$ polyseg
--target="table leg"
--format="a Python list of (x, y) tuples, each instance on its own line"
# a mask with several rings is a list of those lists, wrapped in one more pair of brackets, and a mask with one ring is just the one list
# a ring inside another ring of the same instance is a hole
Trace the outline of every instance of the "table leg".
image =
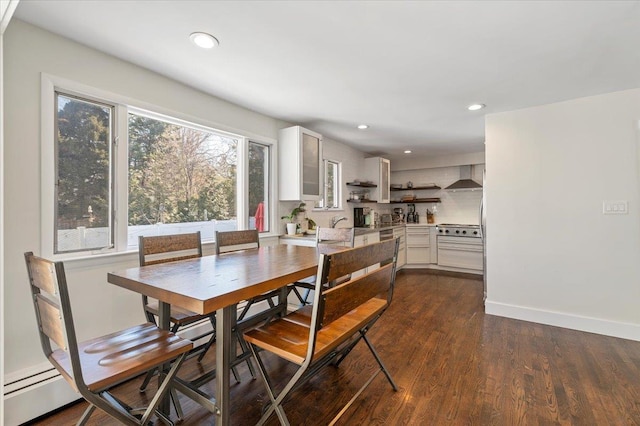
[(219, 419), (216, 424), (222, 426), (228, 426), (230, 423), (230, 391), (229, 387), (230, 379), (230, 366), (234, 356), (232, 356), (232, 330), (236, 306), (232, 305), (216, 311), (216, 398), (219, 411)]
[[(159, 323), (159, 327), (164, 330), (170, 330), (170, 304), (160, 301), (159, 306), (159, 317), (158, 319)], [(168, 392), (162, 399), (158, 406), (158, 410), (162, 413), (169, 417), (170, 413), (170, 392)], [(161, 381), (164, 380), (164, 375), (163, 371), (167, 371), (170, 367), (170, 364), (164, 364), (162, 368), (158, 375), (159, 379), (159, 387)]]

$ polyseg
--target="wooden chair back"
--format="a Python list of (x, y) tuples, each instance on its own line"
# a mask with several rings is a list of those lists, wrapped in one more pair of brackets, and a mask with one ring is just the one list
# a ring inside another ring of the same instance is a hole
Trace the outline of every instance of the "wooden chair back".
[(355, 228), (335, 228), (319, 227), (316, 231), (316, 242), (318, 247), (325, 245), (340, 245), (346, 247), (354, 247)]
[(202, 257), (201, 235), (199, 231), (194, 233), (190, 233), (160, 236), (139, 236), (139, 265), (143, 266)]
[[(144, 266), (202, 257), (201, 235), (199, 231), (194, 233), (189, 233), (159, 236), (139, 236), (139, 262), (140, 266)], [(150, 306), (149, 296), (141, 295), (143, 308), (147, 321), (156, 324), (155, 316), (157, 310), (155, 306), (156, 302), (152, 301)], [(183, 320), (190, 320), (190, 313), (185, 313)], [(177, 325), (174, 326), (173, 332), (177, 331)], [(197, 319), (195, 314), (193, 314), (194, 319)], [(171, 311), (177, 311), (174, 307)]]
[[(334, 424), (355, 399), (368, 385), (379, 371), (383, 371), (393, 388), (397, 387), (366, 335), (367, 331), (380, 317), (387, 308), (392, 298), (398, 247), (398, 238), (359, 247), (321, 255), (314, 290), (314, 301), (312, 306), (305, 306), (283, 317), (249, 331), (244, 334), (258, 365), (271, 402), (258, 424), (264, 424), (273, 412), (277, 412), (281, 424), (289, 424), (281, 403), (291, 391), (308, 380), (330, 361), (338, 365), (361, 339), (365, 341), (380, 367), (339, 413), (330, 424)], [(298, 369), (277, 395), (262, 361), (258, 349), (270, 352), (298, 365)], [(326, 289), (327, 283), (345, 275), (350, 277), (348, 281)], [(353, 272), (368, 268), (367, 274), (353, 278)], [(311, 317), (307, 316), (311, 307)], [(383, 265), (375, 270), (376, 265)]]
[(78, 391), (78, 386), (84, 386), (78, 351), (78, 347), (70, 305), (65, 273), (62, 262), (53, 262), (36, 256), (31, 252), (27, 252), (25, 257), (36, 316), (42, 349), (45, 356), (57, 367), (51, 356), (53, 352), (52, 342), (60, 349), (68, 353), (74, 377), (70, 377), (64, 373), (64, 369), (58, 369), (74, 390)]
[[(368, 301), (381, 295), (386, 295), (387, 304), (391, 302), (393, 286), (395, 281), (395, 272), (398, 240), (388, 240), (328, 255), (321, 255), (318, 276), (320, 282), (316, 284), (316, 292), (314, 304), (317, 314), (315, 320), (317, 331)], [(351, 279), (336, 286), (323, 290), (322, 285), (336, 279), (374, 265), (379, 263), (387, 263), (379, 268), (362, 276)]]
[(237, 231), (224, 231), (226, 232), (216, 231), (216, 254), (218, 254), (247, 249), (258, 248), (259, 246), (259, 232), (256, 230), (239, 230)]
[[(54, 262), (35, 256), (29, 251), (25, 257), (42, 349), (46, 357), (72, 388), (86, 399), (89, 406), (77, 424), (85, 424), (95, 409), (100, 408), (123, 424), (148, 424), (162, 397), (170, 390), (169, 386), (188, 352), (194, 347), (192, 343), (173, 334), (159, 329), (150, 322), (79, 343), (76, 337), (63, 262)], [(175, 361), (146, 409), (135, 410), (116, 399), (108, 392), (112, 387), (161, 365)]]

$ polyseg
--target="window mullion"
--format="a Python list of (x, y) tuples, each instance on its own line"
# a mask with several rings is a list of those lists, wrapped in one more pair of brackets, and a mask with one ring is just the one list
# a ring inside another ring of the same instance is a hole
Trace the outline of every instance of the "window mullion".
[(116, 140), (114, 156), (115, 165), (114, 170), (114, 186), (115, 190), (114, 203), (114, 217), (115, 221), (114, 226), (116, 251), (123, 251), (127, 249), (128, 245), (128, 158), (128, 107), (119, 104), (116, 108)]
[(236, 181), (236, 190), (237, 222), (239, 230), (249, 229), (249, 198), (248, 194), (249, 188), (248, 182), (249, 178), (248, 162), (249, 150), (249, 142), (248, 138), (241, 138), (238, 143)]

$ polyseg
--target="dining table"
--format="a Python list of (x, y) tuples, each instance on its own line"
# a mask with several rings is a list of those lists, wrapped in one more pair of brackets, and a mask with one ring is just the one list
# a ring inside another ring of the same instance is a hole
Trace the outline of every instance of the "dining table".
[[(159, 300), (159, 328), (170, 329), (170, 306), (174, 305), (204, 315), (216, 312), (216, 371), (215, 398), (200, 390), (201, 381), (196, 387), (177, 379), (174, 388), (202, 405), (217, 416), (216, 425), (230, 425), (230, 368), (235, 359), (235, 341), (233, 337), (237, 304), (248, 299), (316, 274), (320, 254), (343, 250), (343, 247), (308, 247), (282, 244), (160, 264), (124, 269), (108, 273), (108, 282), (155, 299)], [(159, 407), (165, 414), (169, 412), (168, 395)]]

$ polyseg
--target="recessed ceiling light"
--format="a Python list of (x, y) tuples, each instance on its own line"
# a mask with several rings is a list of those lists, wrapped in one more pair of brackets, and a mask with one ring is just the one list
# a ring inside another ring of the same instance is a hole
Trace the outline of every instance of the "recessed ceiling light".
[(369, 126), (365, 124), (361, 124), (357, 126), (357, 128), (363, 130), (369, 128)]
[(410, 150), (405, 150), (404, 152), (405, 154), (409, 154), (413, 152)]
[(468, 110), (473, 111), (479, 110), (486, 107), (486, 105), (484, 104), (472, 104), (467, 107)]
[(207, 33), (201, 32), (195, 32), (190, 34), (190, 38), (193, 43), (199, 47), (206, 49), (210, 49), (215, 47), (219, 45), (219, 43), (217, 39), (211, 35)]

